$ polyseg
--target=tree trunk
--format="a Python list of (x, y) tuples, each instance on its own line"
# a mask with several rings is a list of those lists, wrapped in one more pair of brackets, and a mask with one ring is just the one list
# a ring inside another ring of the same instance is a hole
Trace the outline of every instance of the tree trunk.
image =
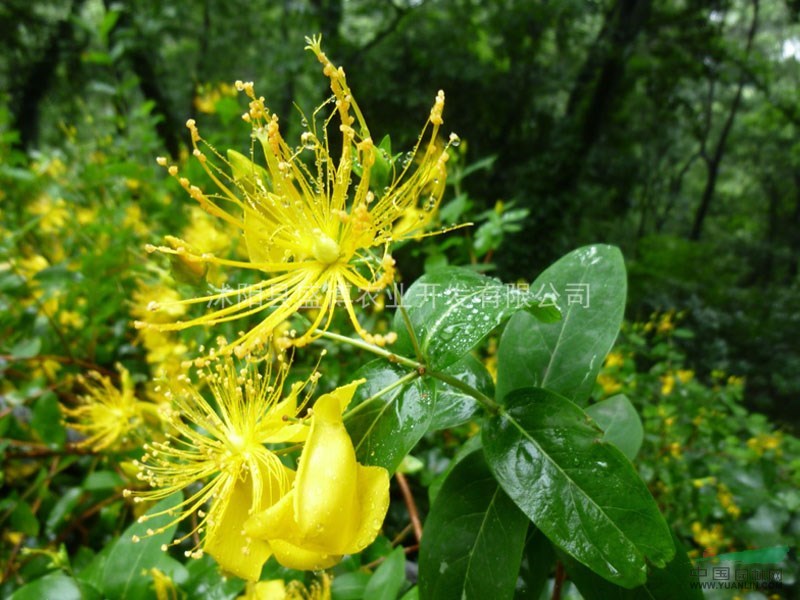
[[(701, 200), (696, 212), (689, 239), (696, 241), (700, 239), (706, 218), (715, 193), (720, 167), (726, 148), (727, 141), (741, 103), (743, 89), (747, 79), (746, 73), (741, 74), (735, 95), (712, 156), (707, 159), (707, 178)], [(758, 23), (759, 5), (759, 0), (753, 0), (753, 15), (748, 35), (745, 56), (749, 57)]]

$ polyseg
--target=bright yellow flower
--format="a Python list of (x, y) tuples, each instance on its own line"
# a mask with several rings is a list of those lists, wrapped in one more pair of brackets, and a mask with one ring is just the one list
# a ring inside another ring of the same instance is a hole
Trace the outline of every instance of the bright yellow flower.
[(66, 202), (63, 198), (54, 199), (50, 196), (46, 194), (42, 194), (29, 208), (31, 214), (39, 216), (40, 219), (38, 227), (44, 234), (57, 232), (64, 227), (69, 217), (69, 211), (67, 207)]
[(739, 517), (741, 513), (741, 509), (736, 504), (733, 496), (728, 487), (724, 484), (719, 484), (717, 494), (718, 500), (723, 509), (735, 519)]
[(694, 371), (690, 370), (686, 370), (680, 369), (675, 374), (677, 378), (682, 384), (686, 384), (694, 378)]
[(238, 600), (330, 600), (331, 596), (330, 584), (331, 577), (323, 573), (319, 581), (315, 581), (308, 588), (298, 581), (292, 581), (287, 584), (282, 580), (271, 580), (248, 583), (245, 592)]
[[(155, 327), (165, 330), (220, 323), (270, 311), (263, 320), (224, 349), (242, 355), (268, 342), (276, 326), (310, 304), (318, 309), (307, 330), (293, 340), (294, 345), (303, 345), (319, 336), (318, 329), (329, 328), (336, 305), (342, 303), (360, 336), (379, 345), (392, 340), (370, 334), (358, 323), (351, 296), (353, 289), (368, 293), (381, 291), (395, 279), (395, 263), (388, 249), (392, 242), (419, 236), (430, 221), (444, 193), (449, 144), (437, 145), (445, 94), (440, 91), (418, 142), (384, 190), (370, 190), (371, 172), (380, 155), (341, 68), (334, 66), (320, 48), (320, 39), (308, 39), (308, 48), (316, 54), (330, 83), (336, 113), (326, 116), (318, 115), (328, 103), (316, 110), (298, 147), (292, 147), (282, 138), (277, 116), (269, 112), (262, 97), (256, 96), (252, 83), (237, 82), (237, 88), (250, 98), (249, 109), (242, 118), (251, 124), (254, 143), (261, 150), (257, 159), (255, 146), (249, 158), (230, 150), (225, 159), (203, 141), (193, 120), (188, 121), (195, 157), (220, 189), (218, 194), (208, 195), (182, 177), (180, 183), (204, 210), (242, 231), (250, 261), (232, 260), (193, 250), (192, 245), (173, 237), (166, 237), (167, 245), (147, 248), (178, 256), (191, 263), (209, 263), (264, 272), (263, 280), (246, 287), (182, 301), (187, 304), (215, 302), (223, 307), (198, 318)], [(412, 209), (418, 212), (416, 225), (395, 233), (394, 228)], [(158, 161), (177, 177), (179, 168), (161, 157)], [(334, 152), (329, 144), (341, 134), (342, 146)], [(331, 135), (328, 130), (339, 117), (339, 124)], [(303, 161), (305, 154), (313, 158), (313, 166)], [(209, 159), (225, 162), (222, 168)], [(421, 157), (414, 158), (424, 145)]]
[(352, 442), (343, 424), (342, 413), (354, 394), (359, 381), (342, 387), (320, 398), (314, 405), (311, 430), (300, 459), (300, 465), (292, 489), (273, 506), (251, 517), (245, 524), (245, 530), (251, 537), (267, 541), (279, 562), (286, 567), (303, 570), (325, 569), (337, 563), (343, 555), (361, 551), (373, 541), (379, 532), (389, 505), (389, 473), (382, 467), (361, 465), (357, 462)]
[(117, 365), (121, 378), (121, 390), (116, 388), (109, 378), (96, 372), (90, 372), (88, 377), (79, 376), (78, 380), (86, 389), (88, 394), (81, 397), (83, 403), (75, 408), (62, 407), (62, 411), (68, 418), (68, 425), (86, 436), (78, 445), (98, 452), (115, 447), (125, 447), (131, 441), (131, 437), (144, 424), (146, 419), (157, 421), (159, 417), (156, 404), (136, 399), (131, 375), (122, 365)]
[[(153, 490), (125, 493), (134, 496), (134, 501), (158, 500), (198, 482), (203, 484), (190, 492), (180, 506), (180, 510), (171, 523), (180, 521), (195, 513), (200, 517), (197, 527), (173, 544), (197, 533), (204, 533), (203, 549), (186, 553), (197, 557), (204, 551), (213, 556), (224, 570), (250, 580), (258, 579), (263, 563), (272, 555), (268, 543), (242, 535), (243, 525), (249, 514), (269, 508), (288, 491), (295, 473), (283, 464), (277, 454), (264, 445), (303, 441), (308, 434), (308, 427), (301, 422), (287, 422), (285, 418), (294, 419), (303, 408), (320, 374), (315, 373), (305, 382), (294, 383), (285, 399), (280, 399), (288, 365), (282, 361), (274, 374), (271, 365), (263, 375), (253, 368), (238, 370), (229, 358), (202, 374), (216, 402), (217, 410), (191, 385), (170, 394), (174, 409), (170, 415), (167, 441), (146, 446), (138, 477), (150, 484)], [(300, 393), (311, 381), (303, 398)]]
[(692, 535), (696, 543), (713, 554), (716, 554), (717, 550), (724, 545), (727, 541), (724, 535), (724, 531), (721, 524), (715, 524), (709, 529), (705, 529), (700, 522), (694, 521), (691, 526)]
[(610, 368), (616, 367), (620, 367), (624, 365), (624, 358), (621, 352), (610, 352), (607, 356), (605, 362), (605, 367)]

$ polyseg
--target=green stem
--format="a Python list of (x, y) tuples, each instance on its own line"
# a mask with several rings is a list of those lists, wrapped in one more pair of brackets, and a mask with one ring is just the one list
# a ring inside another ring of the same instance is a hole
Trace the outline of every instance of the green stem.
[(424, 357), (422, 352), (415, 332), (410, 319), (408, 312), (402, 302), (397, 284), (393, 282), (394, 299), (397, 304), (397, 308), (401, 315), (410, 338), (415, 354), (416, 358), (420, 363), (424, 362)]
[(475, 388), (453, 376), (439, 371), (427, 371), (426, 374), (447, 384), (459, 390), (472, 397), (482, 404), (486, 410), (493, 414), (497, 414), (501, 408), (492, 398), (484, 394)]
[(416, 370), (425, 369), (425, 364), (400, 355), (395, 354), (383, 348), (356, 338), (349, 337), (327, 331), (317, 330), (315, 333), (325, 338), (341, 342), (367, 351), (387, 359), (390, 362), (400, 364)]
[(356, 406), (351, 410), (346, 412), (342, 417), (346, 419), (359, 412), (363, 407), (367, 406), (375, 400), (395, 389), (408, 383), (421, 376), (419, 372), (415, 370), (408, 373), (379, 391)]

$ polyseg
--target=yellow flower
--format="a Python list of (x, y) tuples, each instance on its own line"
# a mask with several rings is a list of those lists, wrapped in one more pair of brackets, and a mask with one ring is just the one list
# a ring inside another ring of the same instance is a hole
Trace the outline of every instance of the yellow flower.
[(343, 424), (342, 414), (361, 381), (357, 381), (321, 397), (314, 405), (311, 430), (300, 459), (300, 465), (292, 489), (273, 506), (251, 517), (245, 524), (245, 530), (250, 536), (267, 541), (279, 562), (286, 567), (303, 570), (325, 569), (337, 563), (343, 555), (361, 551), (374, 540), (381, 528), (389, 503), (389, 476), (385, 469), (375, 466), (363, 466), (357, 462), (352, 442)]
[(622, 383), (617, 380), (612, 376), (605, 373), (600, 373), (597, 378), (597, 382), (603, 390), (603, 393), (607, 396), (613, 395), (622, 389)]
[(692, 523), (691, 527), (693, 538), (697, 544), (714, 554), (722, 546), (726, 543), (723, 529), (721, 524), (715, 524), (709, 529), (705, 529), (698, 521)]
[(673, 374), (669, 373), (660, 378), (662, 386), (661, 389), (661, 395), (667, 396), (671, 394), (674, 389), (675, 382), (675, 378)]
[(273, 580), (254, 582), (249, 582), (243, 595), (239, 596), (238, 600), (330, 600), (331, 596), (330, 584), (331, 577), (323, 573), (319, 581), (313, 582), (308, 588), (298, 581), (292, 581), (287, 584), (282, 580)]
[(621, 352), (610, 352), (607, 356), (605, 362), (605, 367), (610, 368), (616, 367), (620, 367), (624, 365), (624, 358)]
[(88, 394), (81, 397), (83, 403), (75, 408), (62, 407), (62, 411), (68, 418), (68, 425), (87, 436), (78, 446), (100, 451), (115, 447), (124, 447), (131, 441), (130, 436), (136, 433), (149, 416), (153, 421), (159, 419), (156, 404), (136, 399), (134, 385), (128, 371), (120, 365), (116, 365), (121, 377), (121, 390), (117, 389), (109, 378), (96, 372), (90, 372), (87, 377), (79, 376), (78, 380), (86, 389)]
[(69, 216), (69, 211), (67, 207), (66, 202), (63, 198), (54, 199), (47, 194), (43, 194), (31, 205), (29, 210), (32, 214), (40, 217), (39, 228), (44, 234), (53, 233), (62, 229), (66, 223)]
[(719, 484), (717, 494), (718, 500), (723, 509), (735, 519), (739, 517), (741, 513), (741, 509), (736, 504), (733, 496), (728, 487), (724, 484)]
[[(269, 508), (289, 490), (295, 472), (283, 465), (278, 455), (264, 445), (303, 441), (308, 434), (308, 427), (301, 422), (291, 422), (304, 407), (313, 386), (320, 375), (316, 372), (305, 382), (294, 383), (286, 397), (281, 399), (283, 386), (289, 367), (282, 361), (275, 372), (270, 365), (263, 375), (253, 368), (238, 370), (230, 358), (202, 373), (216, 402), (217, 410), (191, 385), (170, 394), (173, 404), (166, 441), (146, 445), (138, 477), (151, 485), (152, 490), (125, 493), (134, 496), (134, 502), (160, 499), (200, 482), (199, 489), (191, 488), (170, 525), (196, 513), (200, 518), (197, 526), (173, 545), (196, 533), (204, 533), (203, 550), (188, 551), (187, 555), (198, 557), (204, 551), (213, 556), (224, 570), (250, 580), (258, 579), (263, 564), (272, 553), (268, 544), (241, 534), (244, 522), (250, 514)], [(300, 394), (310, 381), (309, 389), (301, 400)]]
[[(316, 110), (297, 147), (292, 147), (282, 138), (277, 116), (269, 112), (262, 97), (256, 96), (252, 83), (235, 83), (250, 99), (248, 112), (242, 116), (252, 126), (254, 146), (250, 158), (230, 150), (225, 159), (203, 141), (193, 120), (188, 122), (196, 158), (220, 190), (218, 194), (208, 195), (182, 177), (180, 183), (205, 211), (242, 231), (250, 261), (233, 260), (194, 250), (191, 244), (174, 237), (166, 237), (166, 245), (146, 249), (174, 255), (191, 263), (208, 263), (258, 271), (266, 275), (255, 284), (182, 301), (183, 305), (215, 302), (224, 306), (198, 318), (156, 327), (162, 330), (175, 330), (197, 325), (222, 323), (269, 311), (262, 321), (224, 349), (242, 355), (268, 342), (276, 326), (310, 304), (318, 308), (308, 328), (291, 342), (300, 347), (319, 336), (319, 329), (329, 328), (336, 305), (342, 303), (359, 335), (368, 341), (380, 344), (392, 341), (381, 335), (371, 335), (358, 322), (351, 297), (352, 290), (370, 293), (382, 290), (394, 281), (395, 263), (388, 249), (392, 242), (419, 236), (430, 221), (444, 193), (449, 143), (438, 147), (436, 141), (442, 121), (444, 94), (440, 91), (419, 140), (397, 171), (392, 167), (393, 180), (383, 189), (371, 190), (371, 172), (377, 161), (388, 161), (375, 146), (363, 116), (349, 88), (343, 70), (333, 65), (322, 51), (319, 39), (308, 39), (308, 48), (316, 54), (331, 85), (335, 115), (319, 116), (325, 105)], [(413, 209), (418, 211), (416, 225), (395, 233), (394, 228)], [(341, 135), (342, 146), (332, 151), (328, 129), (339, 117), (335, 136)], [(159, 157), (158, 162), (178, 178), (178, 167)], [(313, 160), (309, 165), (302, 159), (309, 153)], [(226, 164), (222, 168), (214, 163), (212, 157)]]
[(682, 384), (686, 384), (694, 378), (694, 371), (690, 370), (678, 370), (675, 374), (677, 378)]

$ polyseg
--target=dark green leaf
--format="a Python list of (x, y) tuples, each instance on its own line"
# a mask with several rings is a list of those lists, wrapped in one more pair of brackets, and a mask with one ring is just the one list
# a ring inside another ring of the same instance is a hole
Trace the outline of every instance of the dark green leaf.
[(48, 534), (53, 534), (66, 522), (70, 521), (73, 515), (72, 512), (78, 504), (83, 493), (80, 488), (71, 488), (59, 497), (48, 515), (47, 520), (45, 525), (45, 529)]
[(563, 257), (541, 274), (531, 286), (531, 290), (540, 298), (540, 304), (557, 303), (563, 317), (559, 323), (543, 323), (524, 312), (516, 313), (505, 329), (498, 350), (498, 368), (497, 399), (502, 400), (511, 390), (534, 386), (547, 388), (581, 404), (588, 398), (605, 357), (616, 339), (623, 316), (626, 296), (626, 278), (624, 262), (618, 249), (612, 246), (596, 245), (581, 248)]
[(567, 399), (547, 390), (533, 388), (514, 391), (506, 397), (507, 409), (489, 419), (481, 432), (487, 461), (506, 492), (550, 540), (601, 576), (626, 587), (633, 587), (644, 582), (646, 574), (646, 559), (661, 567), (674, 556), (674, 547), (669, 530), (653, 498), (628, 459), (616, 448), (602, 439), (602, 432), (579, 407)]
[(598, 425), (604, 432), (603, 439), (613, 444), (631, 460), (635, 458), (642, 444), (644, 432), (641, 420), (635, 409), (627, 397), (621, 393), (585, 408), (586, 412)]
[(74, 579), (60, 572), (54, 572), (32, 582), (19, 589), (11, 596), (9, 600), (82, 600), (84, 597), (78, 584)]
[[(427, 274), (420, 278), (407, 290), (402, 301), (410, 319), (422, 353), (431, 368), (442, 369), (454, 363), (473, 348), (491, 331), (515, 312), (529, 305), (533, 300), (530, 295), (512, 286), (463, 268), (450, 267)], [(398, 333), (395, 351), (411, 356), (413, 349), (401, 311), (395, 314), (393, 329)]]
[(446, 479), (426, 520), (420, 551), (419, 582), (422, 597), (432, 599), (490, 598), (494, 599), (509, 598), (513, 596), (521, 559), (528, 519), (514, 504), (500, 487), (487, 466), (482, 452), (478, 450), (468, 456), (457, 465)]
[[(103, 565), (102, 578), (102, 591), (109, 597), (132, 599), (137, 598), (150, 598), (152, 594), (152, 578), (143, 577), (142, 573), (160, 564), (160, 559), (163, 552), (161, 546), (172, 541), (177, 524), (167, 525), (177, 516), (166, 513), (129, 526), (114, 544)], [(182, 500), (181, 493), (175, 493), (156, 504), (146, 515), (153, 515), (175, 509)], [(146, 535), (149, 528), (157, 532), (151, 536)], [(139, 542), (134, 542), (134, 536), (139, 538)]]
[(37, 399), (33, 407), (33, 412), (31, 422), (33, 428), (42, 440), (50, 446), (58, 448), (63, 447), (66, 440), (66, 432), (64, 427), (57, 397), (51, 392), (47, 392)]
[(528, 538), (525, 544), (522, 564), (520, 570), (518, 583), (515, 595), (519, 600), (526, 600), (530, 598), (539, 598), (548, 580), (556, 559), (555, 553), (552, 544), (540, 530), (531, 524), (528, 533)]
[[(400, 379), (408, 374), (407, 370), (378, 358), (359, 369), (354, 378), (365, 378), (366, 382), (358, 388), (344, 419), (348, 431), (353, 441), (358, 459), (362, 464), (382, 466), (392, 473), (429, 428), (434, 409), (434, 394), (426, 380), (418, 378), (399, 384)], [(395, 387), (377, 397), (377, 392), (394, 385)]]
[(649, 568), (646, 584), (632, 589), (627, 589), (617, 586), (603, 579), (570, 557), (562, 554), (561, 559), (565, 566), (568, 575), (578, 588), (585, 600), (638, 600), (642, 598), (656, 600), (671, 600), (675, 599), (700, 600), (703, 596), (702, 590), (691, 587), (691, 582), (697, 581), (697, 577), (692, 575), (692, 565), (681, 542), (673, 535), (676, 551), (675, 557), (662, 569)]
[(405, 581), (405, 555), (403, 547), (397, 547), (391, 552), (373, 574), (364, 591), (364, 598), (379, 600), (396, 600)]
[(29, 504), (23, 500), (18, 500), (10, 516), (11, 530), (23, 533), (30, 536), (34, 536), (38, 534), (39, 530), (39, 522)]
[[(430, 430), (437, 430), (455, 427), (468, 421), (479, 410), (479, 404), (473, 397), (449, 385), (438, 380), (433, 380), (433, 384), (436, 391), (434, 416), (430, 425)], [(443, 371), (478, 390), (490, 397), (494, 396), (494, 385), (491, 376), (481, 362), (471, 355), (467, 355)]]

